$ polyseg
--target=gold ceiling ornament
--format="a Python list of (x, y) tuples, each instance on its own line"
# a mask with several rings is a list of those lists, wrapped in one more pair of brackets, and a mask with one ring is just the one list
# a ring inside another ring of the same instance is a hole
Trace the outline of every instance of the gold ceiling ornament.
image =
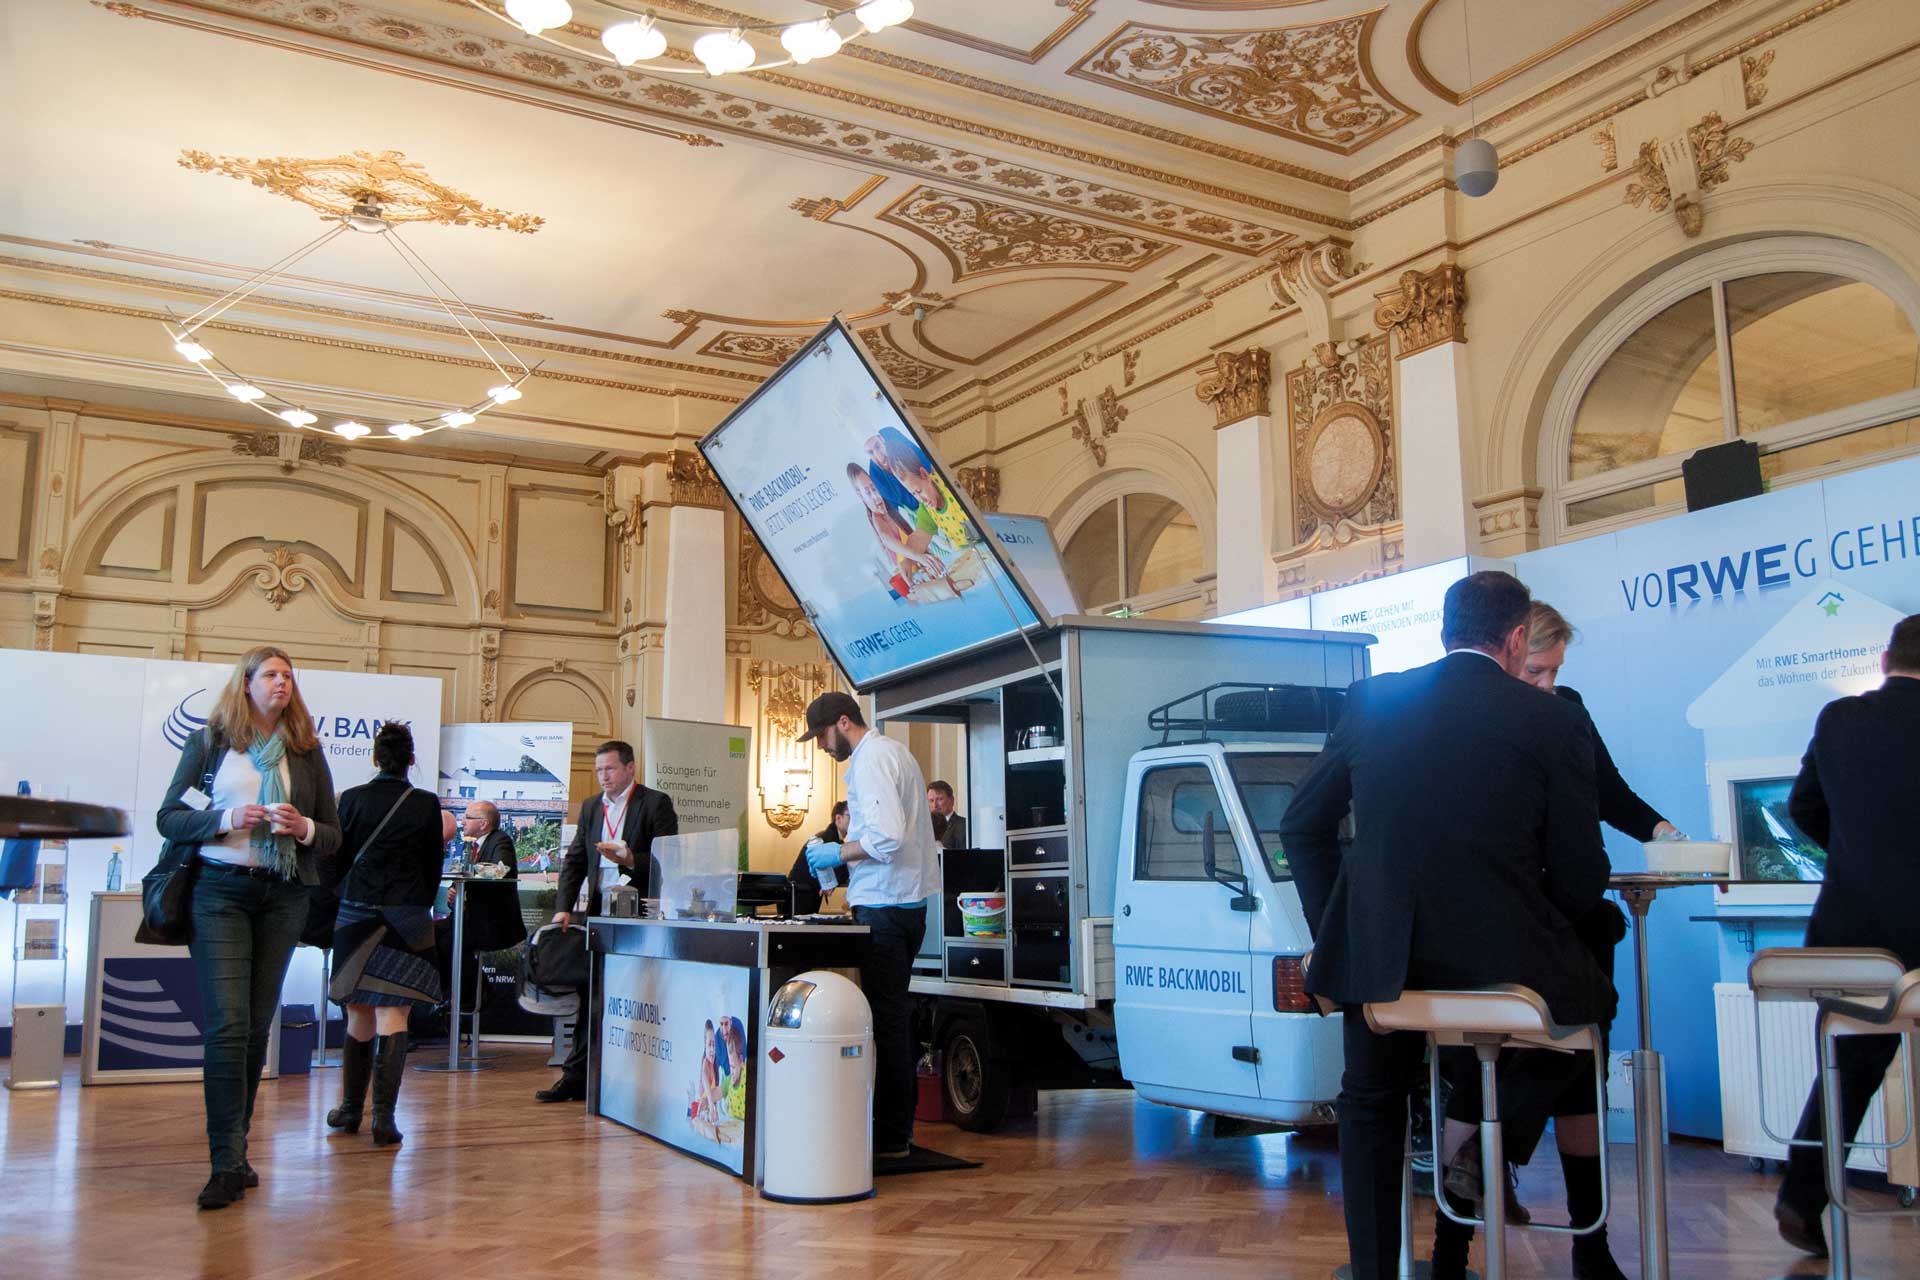
[(1072, 415), (1072, 436), (1086, 446), (1097, 467), (1104, 468), (1108, 458), (1105, 439), (1116, 434), (1120, 425), (1129, 415), (1129, 411), (1121, 403), (1113, 387), (1109, 383), (1093, 402), (1099, 425), (1097, 429), (1089, 415), (1088, 402), (1082, 398), (1074, 407)]
[(1704, 227), (1703, 193), (1730, 180), (1730, 164), (1743, 161), (1754, 149), (1751, 141), (1730, 135), (1721, 114), (1711, 111), (1679, 137), (1642, 142), (1636, 163), (1637, 179), (1627, 186), (1623, 202), (1637, 207), (1643, 204), (1659, 213), (1671, 207), (1685, 237), (1697, 237)]
[(1462, 268), (1452, 264), (1443, 264), (1426, 272), (1411, 270), (1404, 272), (1395, 288), (1376, 294), (1378, 301), (1373, 320), (1378, 328), (1399, 333), (1401, 359), (1446, 342), (1466, 342), (1464, 312), (1468, 297)]
[(1740, 69), (1745, 106), (1750, 110), (1759, 107), (1768, 96), (1769, 88), (1766, 83), (1766, 76), (1776, 56), (1776, 50), (1768, 49), (1757, 54), (1742, 54), (1740, 60)]
[(421, 165), (392, 150), (375, 153), (362, 151), (326, 158), (267, 157), (255, 159), (213, 155), (199, 150), (182, 150), (178, 165), (195, 172), (217, 173), (240, 180), (313, 209), (329, 220), (348, 216), (358, 204), (377, 204), (388, 222), (399, 224), (423, 222), (449, 226), (471, 226), (527, 234), (536, 233), (544, 223), (542, 216), (498, 210), (431, 177)]
[(606, 478), (602, 498), (606, 522), (621, 550), (623, 571), (631, 572), (634, 548), (644, 541), (644, 528), (642, 495), (636, 490), (624, 504), (616, 498), (614, 477), (610, 473)]
[(1122, 352), (1123, 380), (1123, 386), (1131, 387), (1137, 379), (1137, 368), (1141, 353), (1137, 348)]
[(953, 370), (917, 358), (899, 347), (891, 335), (890, 326), (882, 325), (859, 331), (868, 351), (893, 383), (904, 390), (921, 390)]
[(991, 465), (960, 467), (955, 475), (958, 483), (977, 507), (986, 512), (994, 512), (999, 510), (1001, 486), (1001, 473), (999, 468)]
[(811, 335), (764, 335), (729, 329), (720, 332), (699, 349), (699, 354), (735, 359), (771, 367), (780, 366), (810, 340)]
[(1610, 121), (1589, 135), (1592, 142), (1600, 148), (1603, 172), (1614, 172), (1618, 167), (1618, 143), (1615, 123)]
[(1214, 357), (1214, 369), (1202, 376), (1196, 388), (1196, 399), (1213, 406), (1216, 417), (1216, 428), (1230, 425), (1252, 416), (1268, 414), (1271, 371), (1271, 354), (1263, 347), (1251, 347), (1239, 352), (1218, 352)]
[(346, 450), (335, 442), (295, 431), (277, 433), (262, 431), (236, 437), (231, 443), (231, 451), (238, 456), (279, 460), (282, 471), (291, 474), (301, 462), (311, 461), (324, 466), (342, 467), (347, 464)]
[[(982, 197), (919, 186), (879, 215), (881, 220), (909, 229), (938, 245), (950, 263), (956, 280), (998, 272), (1057, 266), (1083, 266), (1132, 272), (1172, 250), (1172, 244), (1107, 226), (1000, 203)], [(1022, 169), (1002, 170), (999, 176), (1017, 188)]]
[(1069, 74), (1347, 156), (1419, 116), (1394, 98), (1375, 75), (1370, 60), (1370, 43), (1383, 8), (1370, 12), (1299, 26), (1233, 31), (1181, 30), (1128, 21), (1073, 66)]
[(1286, 376), (1287, 410), (1292, 457), (1294, 532), (1298, 542), (1308, 543), (1323, 529), (1345, 521), (1368, 528), (1386, 525), (1400, 516), (1390, 340), (1382, 334), (1349, 342), (1317, 344), (1309, 358)]

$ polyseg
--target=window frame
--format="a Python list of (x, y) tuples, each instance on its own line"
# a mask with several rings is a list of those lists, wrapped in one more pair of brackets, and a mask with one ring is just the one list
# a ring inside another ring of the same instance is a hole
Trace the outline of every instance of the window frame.
[[(1145, 802), (1154, 774), (1198, 770), (1213, 789), (1220, 815), (1227, 821), (1224, 829), (1217, 827), (1215, 831), (1217, 865), (1225, 862), (1229, 850), (1234, 864), (1244, 870), (1244, 864), (1232, 828), (1232, 821), (1227, 796), (1213, 770), (1205, 760), (1175, 760), (1154, 764), (1142, 772), (1138, 790), (1140, 801), (1136, 807), (1135, 836), (1133, 855), (1133, 880), (1138, 883), (1218, 883), (1199, 870), (1193, 876), (1148, 874), (1147, 844), (1150, 825)], [(1181, 831), (1173, 819), (1173, 798), (1180, 787), (1195, 784), (1176, 780), (1169, 795), (1168, 827), (1177, 832)]]
[(1126, 504), (1130, 497), (1148, 498), (1171, 503), (1178, 513), (1194, 523), (1196, 532), (1201, 532), (1203, 568), (1205, 561), (1205, 538), (1195, 515), (1182, 500), (1169, 494), (1142, 488), (1126, 490), (1103, 498), (1097, 507), (1075, 527), (1062, 543), (1063, 560), (1073, 540), (1099, 518), (1104, 507), (1112, 504), (1116, 543), (1116, 584), (1123, 593), (1109, 600), (1093, 600), (1081, 595), (1081, 584), (1072, 584), (1083, 610), (1089, 613), (1113, 616), (1137, 616), (1166, 606), (1204, 597), (1207, 586), (1202, 581), (1180, 584), (1150, 592), (1127, 594), (1125, 590), (1132, 576), (1127, 535)]
[[(1764, 455), (1920, 416), (1920, 387), (1742, 435), (1738, 433), (1730, 333), (1727, 328), (1725, 285), (1744, 277), (1802, 270), (1841, 277), (1872, 286), (1902, 308), (1916, 334), (1920, 336), (1920, 287), (1884, 255), (1858, 243), (1814, 235), (1784, 235), (1736, 243), (1698, 255), (1655, 277), (1614, 307), (1576, 347), (1556, 381), (1544, 419), (1538, 474), (1551, 480), (1551, 499), (1541, 505), (1543, 543), (1554, 544), (1598, 536), (1686, 511), (1682, 499), (1574, 525), (1567, 512), (1574, 504), (1679, 477), (1686, 453), (1669, 454), (1578, 479), (1571, 477), (1570, 447), (1579, 407), (1591, 383), (1617, 350), (1646, 323), (1689, 295), (1709, 290), (1713, 309), (1724, 441), (1744, 439), (1755, 443)], [(1920, 452), (1910, 445), (1795, 472), (1769, 483), (1786, 487)]]

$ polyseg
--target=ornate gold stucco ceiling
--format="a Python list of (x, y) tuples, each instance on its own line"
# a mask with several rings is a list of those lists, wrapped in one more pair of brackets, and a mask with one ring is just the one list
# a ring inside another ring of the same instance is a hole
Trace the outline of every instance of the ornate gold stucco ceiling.
[[(1689, 23), (1767, 0), (918, 0), (915, 20), (817, 64), (719, 80), (617, 69), (563, 47), (597, 50), (595, 0), (575, 0), (578, 29), (535, 41), (462, 0), (40, 0), (0, 8), (0, 94), (17, 126), (1, 138), (0, 267), (8, 299), (134, 315), (190, 310), (317, 232), (319, 216), (359, 181), (410, 202), (409, 239), (477, 309), (544, 366), (523, 408), (536, 418), (547, 379), (725, 404), (743, 394), (830, 313), (848, 314), (908, 395), (936, 405), (1116, 316), (1235, 277), (1291, 241), (1350, 230), (1357, 207), (1380, 189), (1433, 180), (1469, 114), (1549, 112), (1579, 81), (1681, 36)], [(232, 318), (255, 337), (456, 359), (461, 344), (400, 264), (347, 238)], [(652, 0), (660, 13), (713, 21), (802, 19), (822, 8), (802, 0)], [(151, 352), (119, 351), (118, 384), (189, 392), (157, 339)], [(83, 352), (48, 348), (33, 367), (79, 377)], [(1463, 2), (1473, 18), (1471, 78), (1462, 37)]]

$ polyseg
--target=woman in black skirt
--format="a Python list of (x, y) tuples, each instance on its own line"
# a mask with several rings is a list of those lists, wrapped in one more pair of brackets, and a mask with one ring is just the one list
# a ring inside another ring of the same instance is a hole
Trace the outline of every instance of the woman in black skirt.
[(415, 759), (412, 734), (406, 725), (390, 721), (379, 728), (372, 748), (377, 777), (340, 795), (341, 860), (349, 864), (339, 888), (340, 903), (333, 945), (336, 966), (329, 995), (347, 1008), (347, 1035), (342, 1056), (343, 1101), (325, 1117), (329, 1127), (357, 1133), (370, 1079), (373, 1091), (373, 1137), (376, 1147), (399, 1144), (403, 1136), (395, 1126), (395, 1108), (408, 1050), (407, 1022), (413, 1005), (431, 1007), (444, 999), (435, 959), (431, 908), (443, 866), (442, 817), (435, 794), (411, 787), (407, 775)]

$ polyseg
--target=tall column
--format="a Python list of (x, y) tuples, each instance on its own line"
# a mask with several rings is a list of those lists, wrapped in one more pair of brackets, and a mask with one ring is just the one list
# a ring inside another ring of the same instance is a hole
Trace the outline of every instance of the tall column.
[(667, 560), (664, 619), (664, 680), (660, 714), (672, 718), (716, 722), (725, 719), (726, 627), (726, 574), (724, 499), (719, 483), (695, 450), (674, 450), (668, 464)]
[(1214, 370), (1202, 376), (1195, 396), (1213, 407), (1216, 417), (1216, 570), (1217, 612), (1224, 615), (1264, 603), (1275, 521), (1275, 469), (1269, 401), (1271, 364), (1268, 350), (1259, 347), (1216, 354)]
[(1464, 308), (1467, 300), (1463, 269), (1448, 263), (1426, 272), (1406, 271), (1395, 288), (1380, 295), (1374, 323), (1397, 334), (1404, 562), (1408, 568), (1459, 557), (1474, 549), (1474, 516), (1469, 499)]

